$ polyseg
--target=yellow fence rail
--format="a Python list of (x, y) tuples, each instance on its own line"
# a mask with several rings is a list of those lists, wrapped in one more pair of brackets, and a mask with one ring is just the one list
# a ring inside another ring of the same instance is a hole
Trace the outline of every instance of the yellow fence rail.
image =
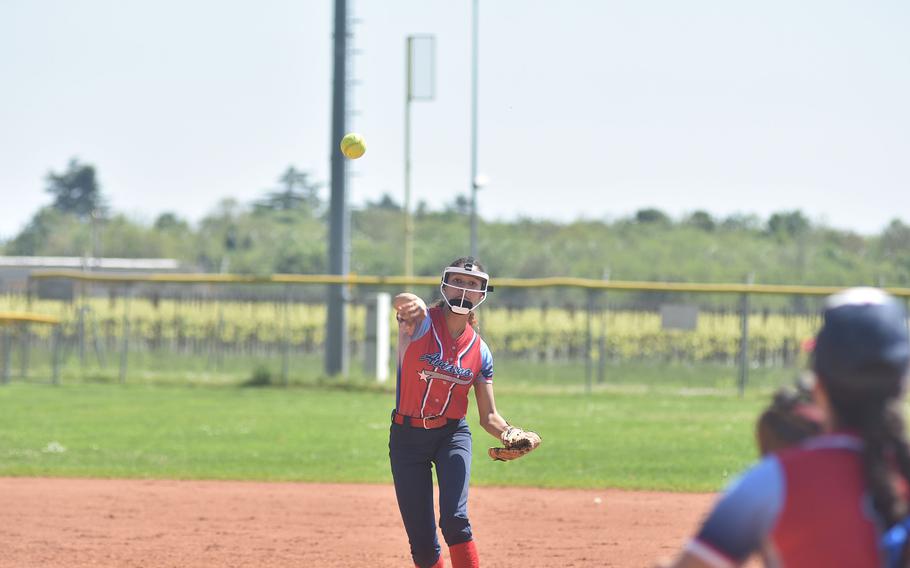
[[(23, 312), (4, 312), (0, 311), (0, 327), (4, 327), (15, 324), (45, 324), (56, 325), (60, 323), (60, 319), (56, 317), (42, 314)], [(4, 329), (0, 342), (0, 384), (8, 384), (10, 380), (10, 369), (12, 345), (12, 336), (9, 330)], [(54, 377), (56, 382), (57, 375), (55, 367)]]
[(40, 314), (24, 312), (0, 312), (0, 325), (16, 323), (26, 323), (49, 324), (54, 325), (59, 324), (61, 320), (59, 318), (52, 316)]
[[(106, 283), (243, 284), (332, 284), (378, 286), (436, 286), (439, 282), (438, 277), (372, 276), (351, 274), (347, 276), (282, 274), (264, 275), (204, 274), (127, 274), (97, 273), (68, 270), (40, 270), (31, 273), (30, 278), (34, 280), (49, 279), (68, 279), (85, 282)], [(527, 288), (567, 287), (594, 290), (676, 292), (728, 294), (791, 295), (826, 296), (841, 290), (846, 286), (817, 286), (729, 283), (688, 283), (629, 281), (615, 281), (565, 277), (529, 278), (494, 278), (492, 284), (497, 287)], [(897, 297), (910, 298), (910, 288), (892, 288), (884, 289)]]

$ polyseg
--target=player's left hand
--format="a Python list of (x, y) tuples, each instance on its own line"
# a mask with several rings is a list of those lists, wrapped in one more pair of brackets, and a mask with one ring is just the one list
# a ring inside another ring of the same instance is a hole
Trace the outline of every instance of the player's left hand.
[(510, 461), (521, 457), (539, 447), (541, 440), (540, 436), (536, 432), (523, 430), (517, 427), (510, 426), (499, 435), (504, 447), (500, 448), (488, 448), (488, 454), (491, 459), (499, 461)]

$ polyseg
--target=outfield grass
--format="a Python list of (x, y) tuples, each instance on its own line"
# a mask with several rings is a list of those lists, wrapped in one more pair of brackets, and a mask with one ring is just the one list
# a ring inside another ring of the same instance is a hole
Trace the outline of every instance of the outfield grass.
[[(393, 392), (320, 388), (258, 388), (83, 384), (55, 386), (14, 383), (0, 388), (0, 475), (316, 481), (390, 483), (388, 460), (389, 412), (395, 401)], [(479, 428), (473, 403), (468, 416), (475, 438), (474, 483), (486, 485), (523, 485), (553, 487), (607, 487), (699, 491), (720, 489), (733, 474), (755, 459), (752, 426), (755, 415), (767, 399), (767, 392), (749, 392), (741, 399), (731, 391), (666, 387), (661, 389), (600, 386), (591, 394), (523, 388), (504, 379), (497, 388), (497, 402), (502, 413), (515, 424), (540, 431), (544, 441), (540, 450), (515, 463), (493, 463), (486, 457), (485, 450), (494, 440)]]

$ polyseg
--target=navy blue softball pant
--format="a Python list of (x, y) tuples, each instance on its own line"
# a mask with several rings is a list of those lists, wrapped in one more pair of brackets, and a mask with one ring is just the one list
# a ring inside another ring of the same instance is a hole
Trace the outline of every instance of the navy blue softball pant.
[(467, 513), (467, 504), (472, 452), (471, 433), (466, 421), (462, 418), (443, 427), (431, 430), (396, 424), (391, 425), (389, 446), (391, 467), (398, 504), (409, 540), (413, 561), (420, 568), (430, 567), (438, 560), (440, 552), (434, 516), (432, 471), (431, 464), (435, 465), (439, 491), (440, 526), (445, 542), (450, 546), (473, 540)]

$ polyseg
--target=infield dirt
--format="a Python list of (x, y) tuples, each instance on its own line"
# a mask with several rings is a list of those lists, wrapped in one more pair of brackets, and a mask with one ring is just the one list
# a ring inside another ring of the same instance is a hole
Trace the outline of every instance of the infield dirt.
[[(259, 567), (410, 567), (408, 545), (391, 485), (358, 485), (201, 481), (0, 478), (0, 567)], [(676, 554), (713, 501), (714, 495), (602, 490), (560, 490), (517, 488), (472, 487), (469, 508), (482, 566), (511, 568), (605, 566), (628, 567), (652, 566), (656, 559)]]

